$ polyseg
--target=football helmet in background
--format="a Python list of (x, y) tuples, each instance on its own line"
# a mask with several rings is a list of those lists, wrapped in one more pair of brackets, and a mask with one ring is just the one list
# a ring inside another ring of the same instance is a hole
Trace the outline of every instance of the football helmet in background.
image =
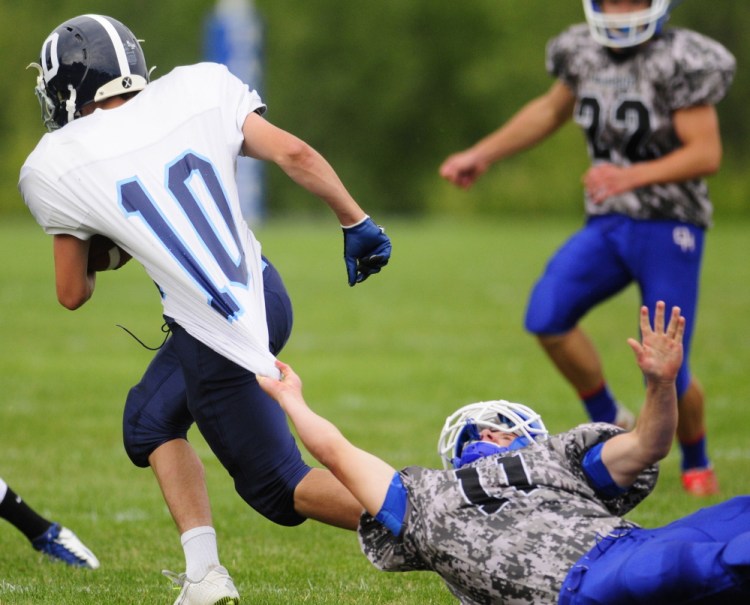
[[(496, 444), (480, 441), (480, 432), (487, 427), (491, 430), (514, 434), (518, 436), (507, 449), (518, 449), (535, 443), (537, 439), (547, 436), (548, 432), (539, 414), (527, 406), (502, 400), (468, 404), (446, 418), (438, 443), (438, 452), (446, 469), (459, 467), (478, 458), (503, 451), (501, 447)], [(468, 448), (476, 450), (469, 453)]]
[(78, 117), (83, 106), (115, 96), (144, 89), (149, 82), (149, 72), (139, 41), (127, 27), (111, 17), (89, 14), (68, 20), (55, 29), (43, 43), (39, 63), (29, 65), (37, 68), (39, 72), (35, 91), (42, 109), (42, 119), (46, 128), (51, 131), (61, 127)]
[(603, 13), (601, 6), (601, 0), (583, 0), (584, 13), (594, 40), (603, 45), (612, 48), (627, 48), (639, 45), (647, 41), (659, 33), (669, 17), (671, 6), (677, 3), (668, 0), (651, 0), (651, 6), (644, 10), (619, 13)]

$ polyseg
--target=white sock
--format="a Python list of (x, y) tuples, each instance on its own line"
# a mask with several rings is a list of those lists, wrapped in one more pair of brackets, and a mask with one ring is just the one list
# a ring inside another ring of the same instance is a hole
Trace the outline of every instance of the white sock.
[(183, 547), (186, 563), (186, 575), (188, 579), (194, 582), (202, 580), (213, 567), (220, 565), (218, 555), (216, 531), (211, 526), (200, 526), (189, 530), (181, 535), (181, 542)]

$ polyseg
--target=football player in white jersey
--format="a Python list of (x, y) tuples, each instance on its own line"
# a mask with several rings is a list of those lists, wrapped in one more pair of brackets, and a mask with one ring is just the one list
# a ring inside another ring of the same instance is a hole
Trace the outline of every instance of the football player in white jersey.
[(125, 25), (109, 17), (94, 14), (75, 17), (56, 28), (42, 44), (36, 89), (47, 133), (21, 168), (19, 187), (29, 209), (53, 242), (57, 297), (69, 309), (77, 309), (92, 296), (97, 275), (89, 261), (93, 236), (110, 238), (112, 268), (130, 256), (141, 262), (159, 289), (171, 335), (128, 398), (124, 418), (125, 449), (138, 466), (152, 466), (181, 535), (187, 563), (186, 573), (173, 578), (183, 588), (176, 602), (195, 605), (236, 603), (239, 597), (226, 569), (219, 565), (202, 465), (185, 438), (194, 421), (235, 482), (236, 490), (252, 507), (279, 524), (297, 525), (307, 517), (354, 529), (361, 509), (346, 489), (326, 469), (311, 469), (303, 461), (280, 409), (257, 385), (256, 374), (277, 375), (274, 358), (289, 336), (293, 312), (282, 282), (241, 215), (234, 166), (239, 154), (276, 163), (289, 177), (330, 206), (343, 228), (345, 261), (349, 285), (354, 286), (388, 264), (391, 241), (354, 200), (326, 160), (306, 143), (262, 118), (265, 106), (258, 95), (219, 64), (207, 63), (179, 68), (152, 82), (139, 41)]
[(524, 106), (501, 127), (465, 150), (448, 157), (439, 168), (441, 176), (465, 190), (495, 163), (540, 143), (573, 118), (586, 134), (592, 166), (583, 176), (586, 223), (552, 258), (531, 294), (524, 323), (578, 394), (591, 420), (611, 422), (629, 429), (634, 415), (618, 403), (608, 387), (598, 352), (578, 323), (590, 310), (634, 282), (638, 284), (643, 304), (651, 308), (657, 299), (681, 307), (686, 318), (685, 361), (677, 383), (681, 414), (676, 434), (681, 450), (682, 483), (687, 492), (701, 496), (718, 492), (718, 484), (707, 453), (703, 388), (690, 372), (689, 354), (695, 319), (704, 234), (711, 223), (712, 209), (704, 177), (717, 172), (723, 154), (715, 105), (724, 97), (734, 76), (735, 59), (721, 44), (688, 29), (666, 27), (673, 0), (583, 0), (587, 24), (575, 24), (547, 44), (547, 69), (557, 79), (548, 91)]
[(350, 443), (333, 424), (310, 409), (303, 398), (301, 381), (289, 366), (278, 362), (283, 379), (260, 378), (261, 386), (274, 396), (296, 427), (305, 448), (347, 485), (365, 508), (358, 534), (363, 552), (378, 569), (390, 571), (428, 570), (438, 573), (463, 605), (591, 605), (740, 604), (750, 599), (750, 496), (736, 497), (658, 528), (646, 529), (622, 518), (655, 488), (658, 461), (668, 454), (677, 424), (677, 400), (675, 382), (682, 360), (685, 319), (675, 307), (667, 319), (664, 302), (657, 303), (651, 327), (647, 307), (640, 312), (641, 342), (628, 339), (646, 381), (646, 397), (635, 429), (627, 432), (609, 423), (584, 424), (558, 435), (549, 435), (539, 415), (528, 407), (502, 400), (466, 405), (447, 419), (437, 446), (446, 468), (440, 470), (411, 466), (397, 472), (390, 464)]

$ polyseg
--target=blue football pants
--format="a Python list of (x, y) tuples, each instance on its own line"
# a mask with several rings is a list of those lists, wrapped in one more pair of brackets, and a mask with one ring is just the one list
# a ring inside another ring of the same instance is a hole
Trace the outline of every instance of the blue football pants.
[(572, 567), (564, 582), (559, 601), (561, 605), (738, 605), (750, 603), (750, 496), (742, 496), (698, 511), (661, 528), (624, 531), (621, 535), (605, 537)]
[(704, 239), (704, 230), (682, 222), (637, 220), (621, 215), (590, 217), (585, 226), (570, 237), (549, 261), (543, 274), (533, 288), (526, 311), (525, 326), (529, 332), (539, 335), (553, 335), (567, 333), (594, 307), (635, 282), (640, 290), (642, 304), (653, 310), (657, 301), (664, 300), (668, 310), (673, 306), (679, 306), (686, 321), (684, 340), (684, 362), (677, 379), (678, 396), (682, 396), (690, 382), (689, 354), (697, 307), (700, 271)]

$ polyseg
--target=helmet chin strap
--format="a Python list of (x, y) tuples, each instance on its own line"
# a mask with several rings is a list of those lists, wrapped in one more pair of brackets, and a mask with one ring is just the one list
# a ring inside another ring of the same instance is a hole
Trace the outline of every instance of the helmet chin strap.
[(67, 123), (71, 122), (75, 119), (76, 107), (76, 103), (77, 93), (74, 87), (69, 84), (68, 88), (70, 92), (69, 98), (65, 102), (65, 109), (67, 113)]

